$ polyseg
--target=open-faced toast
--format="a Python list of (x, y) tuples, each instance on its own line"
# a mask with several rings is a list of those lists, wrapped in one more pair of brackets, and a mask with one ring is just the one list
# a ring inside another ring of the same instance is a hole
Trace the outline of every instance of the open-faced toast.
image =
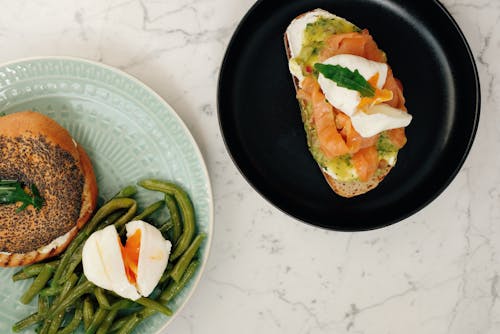
[[(409, 124), (411, 117), (406, 111), (401, 83), (392, 75), (392, 71), (386, 63), (386, 54), (377, 47), (367, 30), (362, 30), (346, 20), (320, 9), (316, 9), (296, 17), (289, 26), (284, 36), (284, 42), (290, 70), (296, 90), (309, 149), (328, 183), (335, 193), (344, 197), (353, 197), (364, 193), (376, 187), (386, 176), (395, 165), (398, 151), (406, 142), (404, 127)], [(343, 82), (345, 75), (364, 82), (371, 90), (372, 96), (366, 95)]]

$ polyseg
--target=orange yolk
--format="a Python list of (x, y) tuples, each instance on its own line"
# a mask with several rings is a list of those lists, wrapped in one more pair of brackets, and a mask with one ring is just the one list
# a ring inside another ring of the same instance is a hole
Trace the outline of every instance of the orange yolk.
[(137, 276), (139, 255), (140, 250), (141, 238), (141, 230), (137, 229), (134, 234), (127, 238), (125, 246), (122, 245), (120, 241), (119, 242), (122, 256), (125, 267), (125, 270), (128, 280), (131, 284), (135, 284)]
[(375, 88), (375, 95), (372, 97), (362, 97), (358, 105), (358, 108), (366, 111), (370, 107), (376, 104), (380, 104), (380, 103), (392, 100), (393, 94), (391, 90), (384, 89), (380, 89), (376, 88), (377, 83), (379, 78), (379, 74), (378, 72), (367, 81), (371, 86)]

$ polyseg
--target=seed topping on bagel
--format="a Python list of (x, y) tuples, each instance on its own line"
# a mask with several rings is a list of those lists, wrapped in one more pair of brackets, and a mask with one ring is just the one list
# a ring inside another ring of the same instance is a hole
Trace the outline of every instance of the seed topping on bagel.
[(31, 206), (20, 212), (16, 212), (19, 204), (0, 205), (0, 238), (3, 242), (0, 251), (22, 253), (38, 248), (49, 243), (54, 239), (64, 234), (73, 228), (80, 214), (84, 179), (77, 162), (73, 156), (59, 146), (49, 143), (43, 136), (33, 137), (20, 136), (15, 138), (10, 138), (0, 135), (0, 152), (2, 159), (0, 166), (0, 178), (5, 179), (15, 179), (27, 185), (35, 184), (46, 203), (39, 211)]

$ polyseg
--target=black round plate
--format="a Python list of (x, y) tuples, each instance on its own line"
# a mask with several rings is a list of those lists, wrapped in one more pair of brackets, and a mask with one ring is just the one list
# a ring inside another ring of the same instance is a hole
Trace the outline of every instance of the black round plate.
[[(375, 0), (260, 0), (252, 7), (240, 23), (229, 44), (221, 69), (218, 88), (218, 116), (225, 143), (235, 163), (252, 186), (276, 207), (304, 222), (334, 230), (357, 231), (382, 227), (400, 221), (421, 209), (438, 196), (458, 173), (471, 147), (478, 124), (480, 104), (479, 80), (471, 51), (456, 22), (438, 1)], [(402, 81), (408, 109), (414, 118), (406, 131), (408, 142), (399, 154), (397, 164), (379, 186), (366, 194), (349, 199), (338, 196), (328, 186), (309, 152), (284, 48), (283, 35), (290, 21), (300, 14), (316, 8), (322, 8), (347, 19), (362, 28), (368, 29), (381, 49), (385, 51), (396, 76)]]

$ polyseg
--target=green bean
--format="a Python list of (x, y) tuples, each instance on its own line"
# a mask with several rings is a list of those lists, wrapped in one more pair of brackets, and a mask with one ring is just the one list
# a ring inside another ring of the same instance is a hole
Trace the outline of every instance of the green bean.
[(25, 267), (19, 271), (15, 273), (12, 277), (12, 281), (17, 281), (26, 279), (31, 278), (38, 275), (41, 271), (44, 266), (50, 266), (54, 268), (58, 265), (58, 261), (51, 261), (53, 262), (41, 263), (33, 264)]
[(206, 235), (205, 233), (199, 233), (195, 238), (191, 244), (182, 255), (172, 269), (171, 276), (176, 282), (180, 280), (189, 264), (195, 255), (199, 248), (203, 240), (205, 239)]
[(87, 281), (88, 281), (85, 275), (80, 275), (80, 276), (76, 284), (78, 286), (86, 282)]
[[(194, 275), (200, 263), (198, 260), (193, 260), (188, 266), (179, 282), (172, 281), (168, 286), (161, 294), (156, 302), (160, 305), (167, 303), (181, 291)], [(145, 309), (138, 311), (116, 321), (110, 329), (111, 332), (118, 330), (118, 334), (130, 334), (140, 322), (157, 312), (155, 308), (146, 307)]]
[(48, 334), (48, 330), (49, 330), (51, 324), (51, 320), (47, 319), (46, 318), (42, 325), (38, 333), (39, 334)]
[(29, 289), (21, 296), (20, 300), (23, 304), (27, 304), (31, 302), (31, 301), (45, 285), (51, 277), (54, 270), (51, 266), (45, 265), (40, 272), (33, 282)]
[(76, 274), (72, 274), (68, 280), (62, 285), (61, 291), (60, 293), (54, 301), (54, 304), (57, 304), (63, 301), (66, 297), (70, 291), (75, 285), (78, 279), (78, 277)]
[(63, 311), (59, 312), (54, 318), (50, 320), (50, 325), (49, 325), (47, 333), (50, 334), (56, 334), (60, 327), (64, 318), (65, 313), (64, 309)]
[(38, 275), (41, 270), (41, 266), (40, 268), (35, 268), (37, 269), (27, 272), (25, 272), (24, 269), (17, 271), (12, 277), (12, 281), (16, 281), (23, 280), (34, 277), (34, 276)]
[(171, 238), (172, 243), (175, 244), (178, 240), (182, 232), (182, 228), (181, 224), (179, 211), (174, 197), (173, 196), (169, 194), (165, 194), (165, 201), (170, 215), (170, 219), (172, 223), (173, 226)]
[(79, 277), (75, 274), (72, 274), (68, 280), (64, 284), (61, 289), (60, 293), (55, 300), (52, 306), (47, 313), (46, 318), (41, 331), (43, 333), (51, 334), (56, 333), (60, 326), (62, 322), (65, 312), (66, 307), (68, 307), (79, 298), (75, 298), (72, 303), (70, 303), (65, 307), (54, 310), (55, 306), (62, 304), (66, 302), (66, 298), (69, 294), (71, 290), (75, 285)]
[(81, 307), (77, 307), (77, 308), (72, 319), (63, 329), (58, 332), (58, 334), (70, 334), (74, 332), (78, 327), (80, 323), (82, 320), (82, 309)]
[[(126, 317), (118, 334), (127, 334), (132, 333), (132, 332), (137, 325), (143, 320), (149, 317), (154, 314), (158, 311), (158, 309), (149, 307), (147, 307), (143, 309), (134, 313), (127, 317)], [(158, 304), (163, 306), (163, 305), (157, 302)]]
[(39, 294), (39, 298), (41, 296), (46, 296), (44, 297), (59, 295), (62, 290), (63, 287), (59, 285), (57, 286), (50, 286), (39, 291), (41, 292), (37, 293)]
[(86, 281), (79, 285), (78, 284), (68, 293), (64, 299), (54, 303), (51, 307), (48, 313), (49, 318), (70, 306), (79, 298), (83, 295), (92, 291), (95, 286), (90, 281)]
[(56, 270), (54, 274), (53, 281), (52, 279), (53, 284), (58, 284), (62, 275), (68, 264), (74, 252), (82, 242), (86, 240), (86, 234), (81, 231), (73, 240), (69, 245), (61, 257), (59, 265)]
[(120, 329), (117, 333), (118, 334), (131, 334), (134, 329), (140, 322), (140, 321), (144, 319), (138, 315), (140, 314), (136, 313), (135, 313), (128, 317), (127, 316), (127, 320)]
[(43, 320), (43, 316), (38, 312), (36, 312), (17, 322), (13, 325), (12, 329), (14, 332), (18, 332)]
[(125, 227), (124, 225), (130, 221), (141, 220), (149, 216), (155, 212), (159, 209), (164, 205), (164, 201), (158, 201), (154, 203), (145, 208), (141, 213), (131, 218), (127, 216), (128, 220), (121, 222), (116, 222), (115, 225), (117, 227), (121, 227), (119, 230), (119, 235), (121, 236), (125, 235), (126, 231)]
[(61, 275), (61, 277), (57, 283), (61, 284), (65, 282), (74, 272), (76, 268), (81, 262), (82, 258), (82, 254), (84, 243), (83, 243), (79, 245), (79, 246), (72, 255), (66, 267)]
[(133, 206), (129, 208), (129, 210), (117, 220), (114, 224), (115, 227), (118, 228), (124, 225), (130, 221), (135, 214), (137, 210), (137, 204), (134, 202)]
[(163, 201), (157, 201), (145, 208), (141, 213), (137, 215), (133, 218), (130, 220), (142, 220), (147, 217), (151, 215), (162, 207), (166, 203)]
[(100, 287), (96, 287), (94, 290), (94, 294), (97, 300), (100, 307), (104, 309), (108, 310), (110, 309), (110, 305), (108, 300), (105, 294), (104, 289)]
[(84, 299), (83, 304), (83, 315), (84, 329), (87, 330), (91, 323), (94, 315), (94, 306), (90, 298), (88, 296)]
[(200, 263), (198, 260), (193, 260), (189, 265), (185, 271), (182, 277), (178, 282), (172, 281), (167, 287), (161, 294), (158, 299), (158, 303), (159, 302), (163, 304), (168, 302), (176, 296), (185, 286), (194, 275), (196, 270)]
[(130, 197), (134, 196), (137, 192), (137, 188), (133, 185), (128, 185), (130, 186), (127, 186), (122, 189), (111, 198), (119, 198)]
[(126, 211), (122, 209), (110, 214), (102, 223), (101, 222), (97, 229), (99, 230), (104, 228), (115, 223), (122, 215), (126, 213)]
[(90, 325), (86, 331), (85, 330), (85, 334), (93, 334), (96, 332), (100, 325), (104, 320), (109, 312), (109, 310), (99, 307), (97, 311), (95, 313), (92, 321)]
[(171, 272), (173, 268), (173, 265), (170, 261), (169, 263), (168, 261), (167, 266), (160, 279), (159, 283), (164, 283), (170, 276)]
[(131, 317), (130, 315), (117, 319), (119, 320), (114, 321), (109, 329), (109, 332), (113, 333), (121, 329), (127, 322)]
[(98, 225), (101, 222), (108, 216), (114, 212), (121, 209), (128, 209), (127, 214), (133, 216), (137, 207), (135, 200), (128, 198), (117, 198), (111, 200), (102, 206), (95, 214), (92, 218), (70, 244), (64, 253), (54, 275), (53, 281), (58, 283), (73, 254), (76, 250), (88, 237), (95, 229)]
[(139, 185), (149, 190), (158, 191), (174, 196), (179, 206), (183, 219), (183, 232), (176, 243), (172, 254), (170, 255), (173, 260), (177, 259), (189, 246), (195, 233), (195, 219), (193, 206), (186, 192), (180, 187), (172, 183), (150, 179), (139, 181)]
[(168, 231), (174, 227), (174, 224), (170, 221), (166, 221), (168, 222), (163, 223), (158, 229), (162, 234), (163, 235), (165, 236)]
[(38, 313), (41, 314), (45, 314), (48, 310), (50, 305), (49, 304), (49, 298), (46, 296), (40, 296), (39, 294), (38, 299)]
[[(85, 226), (84, 231), (87, 236), (91, 234), (98, 225), (101, 222), (108, 216), (114, 212), (121, 209), (128, 209), (127, 213), (118, 220), (131, 219), (122, 217), (127, 216), (133, 217), (135, 214), (137, 208), (137, 204), (135, 200), (128, 198), (119, 198), (111, 200), (98, 210), (94, 216), (89, 223)], [(117, 224), (117, 222), (114, 223)]]
[(113, 304), (111, 307), (109, 312), (100, 326), (96, 333), (99, 334), (104, 334), (108, 333), (111, 326), (117, 314), (120, 310), (128, 307), (134, 304), (133, 303), (133, 302), (127, 299), (121, 299)]
[(150, 299), (146, 297), (142, 297), (138, 299), (134, 301), (134, 302), (146, 307), (164, 314), (168, 316), (172, 316), (173, 313), (171, 309), (164, 305), (154, 300)]

